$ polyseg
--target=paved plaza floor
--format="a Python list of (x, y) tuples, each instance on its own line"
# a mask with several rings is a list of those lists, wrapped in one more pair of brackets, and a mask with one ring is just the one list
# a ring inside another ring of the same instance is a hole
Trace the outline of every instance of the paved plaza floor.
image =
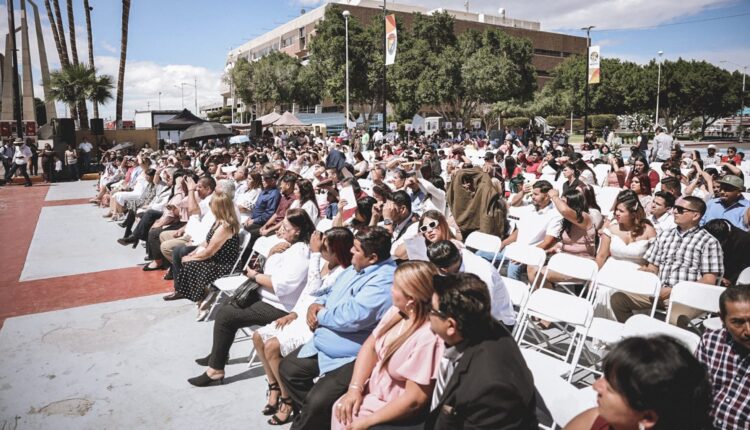
[(247, 369), (250, 341), (236, 342), (232, 349), (224, 386), (195, 389), (185, 380), (204, 371), (193, 360), (210, 352), (213, 323), (195, 323), (196, 307), (188, 301), (164, 302), (160, 295), (171, 290), (171, 283), (161, 280), (162, 272), (144, 272), (136, 264), (143, 261), (143, 248), (122, 247), (115, 242), (123, 230), (100, 217), (105, 212), (84, 201), (93, 195), (93, 181), (28, 187), (0, 187), (0, 229), (9, 234), (0, 254), (5, 269), (0, 272), (0, 323), (0, 429), (237, 428), (271, 428), (259, 412), (265, 403), (265, 381), (262, 368)]

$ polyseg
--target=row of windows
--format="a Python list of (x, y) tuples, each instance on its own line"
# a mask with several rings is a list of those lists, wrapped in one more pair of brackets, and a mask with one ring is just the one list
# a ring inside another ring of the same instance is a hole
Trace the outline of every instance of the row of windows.
[(547, 56), (558, 57), (564, 58), (573, 55), (573, 53), (558, 51), (550, 50), (535, 48), (534, 50), (534, 54)]

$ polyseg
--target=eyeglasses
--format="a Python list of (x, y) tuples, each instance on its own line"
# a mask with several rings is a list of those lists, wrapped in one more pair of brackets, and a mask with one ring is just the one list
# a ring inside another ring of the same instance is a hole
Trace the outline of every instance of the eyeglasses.
[(681, 215), (682, 214), (686, 211), (691, 212), (698, 212), (698, 211), (680, 206), (674, 206), (674, 209), (677, 213)]
[(432, 307), (430, 307), (429, 314), (432, 315), (433, 315), (441, 319), (447, 319), (448, 317), (446, 314)]
[(438, 226), (438, 222), (436, 221), (432, 221), (427, 224), (425, 224), (419, 227), (419, 231), (422, 233), (425, 233), (429, 231), (433, 230)]

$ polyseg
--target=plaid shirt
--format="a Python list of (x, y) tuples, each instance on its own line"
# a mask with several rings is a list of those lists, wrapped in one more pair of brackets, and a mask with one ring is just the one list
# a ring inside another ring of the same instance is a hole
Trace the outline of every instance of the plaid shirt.
[(721, 275), (724, 271), (722, 250), (719, 242), (708, 232), (697, 227), (684, 231), (678, 227), (660, 233), (647, 251), (644, 257), (650, 263), (659, 267), (659, 277), (665, 286), (672, 287), (681, 281), (697, 281), (703, 274), (710, 273)]
[(713, 400), (712, 415), (716, 429), (750, 429), (750, 353), (741, 351), (737, 346), (731, 336), (725, 329), (705, 332), (695, 354), (697, 358), (707, 369), (712, 386)]

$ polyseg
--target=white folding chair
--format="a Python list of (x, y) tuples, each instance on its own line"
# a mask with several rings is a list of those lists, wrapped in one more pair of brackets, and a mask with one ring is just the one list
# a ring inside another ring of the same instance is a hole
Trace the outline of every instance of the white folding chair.
[[(616, 291), (631, 294), (651, 296), (655, 300), (648, 316), (653, 317), (656, 311), (661, 284), (659, 277), (655, 274), (648, 272), (636, 270), (609, 270), (598, 273), (596, 285), (592, 290), (590, 297), (593, 301), (600, 287), (606, 287)], [(607, 343), (613, 343), (619, 341), (622, 336), (623, 324), (606, 318), (594, 317), (589, 332), (589, 338), (601, 340)]]
[(623, 331), (623, 338), (637, 336), (646, 336), (664, 334), (680, 340), (691, 352), (695, 352), (700, 342), (700, 337), (696, 334), (659, 320), (642, 314), (632, 315), (625, 323)]
[(598, 266), (593, 259), (586, 258), (564, 253), (557, 253), (550, 258), (543, 275), (540, 285), (543, 286), (545, 283), (550, 271), (555, 272), (569, 278), (575, 279), (576, 281), (567, 281), (554, 283), (561, 286), (567, 291), (574, 295), (574, 291), (567, 288), (567, 285), (582, 283), (577, 281), (583, 281), (583, 287), (579, 296), (582, 297), (584, 292), (588, 289), (592, 289), (598, 273)]
[(598, 204), (601, 209), (602, 215), (606, 216), (612, 213), (612, 207), (616, 200), (617, 196), (622, 190), (616, 187), (609, 187), (606, 186), (598, 188), (596, 195), (596, 200)]
[(735, 284), (750, 284), (750, 267), (748, 267), (743, 270), (738, 277), (737, 282), (736, 280)]
[(530, 292), (536, 284), (541, 273), (538, 269), (542, 267), (545, 261), (546, 257), (544, 250), (535, 246), (512, 243), (504, 248), (498, 271), (502, 269), (504, 261), (512, 261), (537, 268), (535, 279), (531, 280), (530, 284), (503, 276), (502, 279), (510, 295), (512, 304), (520, 309), (523, 307)]
[(240, 251), (239, 255), (234, 264), (230, 272), (230, 275), (235, 273), (241, 260), (243, 255), (247, 249), (252, 235), (243, 229), (241, 229), (239, 235), (240, 233)]
[[(596, 406), (596, 394), (590, 386), (579, 388), (550, 371), (548, 367), (538, 365), (533, 358), (526, 361), (534, 377), (534, 384), (548, 409), (553, 420), (552, 424), (548, 427), (540, 422), (540, 428), (555, 429), (565, 425), (576, 416), (584, 411)], [(524, 358), (528, 357), (525, 351), (534, 352), (529, 350), (523, 350)]]
[[(541, 288), (533, 291), (518, 318), (518, 329), (515, 338), (519, 346), (537, 350), (562, 361), (553, 368), (560, 370), (565, 369), (568, 382), (572, 381), (589, 327), (593, 316), (593, 307), (589, 302), (582, 298), (548, 289)], [(550, 341), (535, 344), (527, 341), (525, 337), (529, 329), (533, 324), (533, 318), (556, 322), (563, 326), (563, 330), (574, 329), (568, 333), (569, 343), (564, 355), (552, 350)], [(550, 359), (544, 359), (545, 362), (553, 363)], [(545, 343), (549, 348), (544, 348)], [(528, 355), (536, 355), (532, 353)]]
[(666, 317), (668, 323), (670, 320), (674, 304), (680, 304), (691, 308), (710, 313), (719, 313), (719, 297), (725, 289), (723, 287), (695, 282), (681, 281), (673, 287), (670, 296)]
[(597, 180), (597, 184), (601, 187), (605, 187), (607, 185), (609, 172), (611, 171), (611, 166), (608, 164), (599, 164), (595, 166), (594, 165), (593, 169), (596, 175)]
[(474, 231), (466, 238), (465, 243), (466, 247), (491, 253), (493, 253), (493, 258), (491, 262), (494, 265), (502, 245), (502, 239), (497, 236), (477, 231)]

